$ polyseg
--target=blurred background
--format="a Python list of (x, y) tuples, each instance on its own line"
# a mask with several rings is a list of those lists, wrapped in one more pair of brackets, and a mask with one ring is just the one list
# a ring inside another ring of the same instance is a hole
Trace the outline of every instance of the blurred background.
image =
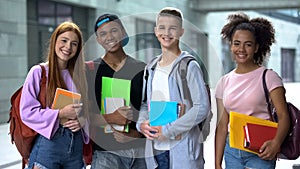
[[(214, 88), (219, 78), (224, 74), (232, 70), (235, 66), (231, 58), (229, 44), (222, 40), (220, 33), (222, 27), (226, 22), (227, 15), (237, 11), (243, 11), (251, 17), (263, 17), (269, 19), (273, 24), (276, 31), (276, 43), (272, 46), (270, 56), (265, 66), (274, 70), (283, 78), (287, 92), (287, 100), (292, 102), (300, 109), (300, 95), (299, 91), (300, 87), (300, 0), (254, 0), (248, 1), (238, 0), (122, 0), (5, 0), (0, 0), (0, 150), (0, 168), (21, 168), (21, 159), (14, 145), (11, 145), (7, 121), (9, 117), (10, 99), (13, 92), (22, 85), (29, 69), (34, 65), (44, 61), (50, 36), (58, 24), (70, 19), (80, 26), (86, 43), (86, 60), (90, 60), (101, 56), (103, 53), (94, 40), (94, 24), (98, 16), (104, 13), (114, 13), (120, 17), (130, 37), (130, 43), (124, 48), (129, 55), (146, 62), (159, 53), (159, 45), (153, 32), (156, 14), (162, 8), (168, 6), (179, 8), (183, 11), (185, 32), (181, 42), (181, 47), (185, 50), (189, 51), (197, 57), (204, 71), (206, 82), (212, 87), (212, 98), (214, 98)], [(213, 168), (214, 157), (213, 142), (213, 132), (206, 143), (205, 152), (206, 163), (205, 168)], [(276, 169), (299, 168), (300, 160), (279, 160)], [(217, 125), (214, 118), (212, 127)], [(213, 112), (215, 107), (213, 103)], [(210, 130), (214, 131), (215, 127)]]

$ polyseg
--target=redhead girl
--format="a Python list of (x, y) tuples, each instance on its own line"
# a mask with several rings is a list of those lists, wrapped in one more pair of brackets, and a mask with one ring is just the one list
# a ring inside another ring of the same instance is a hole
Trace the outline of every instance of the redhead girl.
[[(31, 152), (29, 160), (28, 168), (46, 168), (51, 169), (55, 168), (74, 169), (79, 169), (84, 168), (83, 155), (82, 157), (83, 146), (83, 142), (89, 142), (82, 129), (84, 122), (83, 123), (86, 111), (86, 85), (84, 57), (81, 52), (83, 45), (83, 41), (82, 34), (78, 26), (72, 22), (63, 22), (54, 31), (50, 39), (46, 62), (43, 64), (46, 70), (47, 81), (46, 102), (47, 107), (43, 109), (38, 99), (38, 95), (40, 90), (41, 68), (39, 65), (33, 66), (29, 72), (24, 83), (20, 104), (21, 117), (24, 123), (38, 133), (38, 137), (36, 139)], [(61, 88), (81, 94), (81, 103), (73, 104), (68, 105), (61, 109), (51, 109), (54, 98), (55, 92), (57, 88)], [(65, 123), (60, 119), (68, 119)]]

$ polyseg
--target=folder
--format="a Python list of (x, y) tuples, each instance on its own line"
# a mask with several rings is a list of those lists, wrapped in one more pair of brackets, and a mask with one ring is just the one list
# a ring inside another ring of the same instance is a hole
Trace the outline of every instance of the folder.
[(244, 132), (244, 126), (248, 123), (258, 124), (273, 127), (277, 127), (277, 123), (267, 120), (261, 119), (256, 117), (243, 114), (236, 112), (232, 112), (231, 110), (230, 114), (229, 131), (229, 141), (230, 147), (235, 148), (257, 154), (257, 152), (246, 148), (244, 146), (245, 139)]
[(165, 101), (150, 101), (150, 107), (149, 116), (150, 126), (160, 126), (165, 125), (176, 120), (178, 117), (178, 104), (177, 102)]
[[(105, 98), (105, 102), (104, 105), (105, 109), (105, 113), (108, 114), (112, 113), (120, 107), (124, 106), (125, 104), (125, 102), (123, 98)], [(112, 127), (113, 128), (116, 130), (123, 132), (128, 132), (128, 128), (125, 127), (129, 125), (124, 126), (120, 125), (113, 124), (111, 125), (106, 125), (104, 129), (104, 132), (107, 133), (113, 133)]]
[[(124, 100), (124, 105), (126, 106), (130, 106), (130, 98), (131, 82), (130, 80), (107, 77), (104, 77), (103, 75), (102, 79), (101, 102), (101, 114), (105, 114), (105, 99), (108, 98), (123, 98)], [(129, 125), (126, 125), (124, 131), (127, 132), (129, 131)], [(104, 129), (105, 131), (105, 126)]]
[(272, 127), (258, 124), (248, 123), (244, 126), (245, 141), (244, 146), (244, 147), (251, 150), (255, 151), (258, 153), (260, 148), (264, 143), (266, 141), (271, 140), (275, 137), (277, 129), (277, 127)]
[(277, 127), (273, 127), (257, 124), (248, 123), (244, 126), (245, 142), (244, 147), (254, 151), (258, 152), (260, 148), (263, 144), (265, 141), (273, 139), (275, 137), (277, 129)]
[[(66, 90), (61, 88), (57, 88), (55, 94), (52, 106), (52, 109), (61, 109), (65, 107), (66, 105), (73, 104), (79, 104), (80, 102), (81, 94)], [(69, 120), (67, 119), (61, 119), (60, 122), (62, 124), (67, 121)]]
[(131, 81), (129, 80), (121, 79), (106, 77), (102, 77), (101, 104), (101, 114), (105, 114), (105, 109), (104, 104), (105, 98), (123, 98), (125, 101), (125, 105), (128, 106), (130, 105), (130, 97)]

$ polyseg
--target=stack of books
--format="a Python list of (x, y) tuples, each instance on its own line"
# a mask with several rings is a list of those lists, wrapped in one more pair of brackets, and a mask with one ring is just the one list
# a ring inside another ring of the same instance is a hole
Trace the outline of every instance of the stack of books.
[(272, 127), (265, 125), (249, 123), (247, 123), (244, 127), (244, 147), (258, 153), (260, 148), (266, 141), (271, 140), (275, 137), (277, 129), (276, 127)]
[[(101, 104), (101, 114), (108, 114), (112, 113), (120, 107), (125, 106), (130, 106), (130, 100), (131, 82), (130, 80), (122, 79), (107, 77), (102, 77)], [(107, 133), (112, 133), (113, 131), (111, 127), (119, 131), (125, 132), (129, 132), (129, 125), (122, 126), (118, 125), (107, 125), (105, 126), (104, 127), (104, 132)]]
[(236, 112), (230, 112), (229, 137), (229, 141), (230, 147), (258, 154), (259, 152), (260, 147), (262, 146), (264, 142), (272, 139), (275, 137), (277, 129), (277, 123), (267, 120), (261, 119), (256, 117), (243, 114)]

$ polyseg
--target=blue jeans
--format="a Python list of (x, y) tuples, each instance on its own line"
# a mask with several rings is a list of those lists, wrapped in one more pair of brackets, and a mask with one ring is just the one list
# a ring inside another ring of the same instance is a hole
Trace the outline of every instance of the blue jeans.
[(99, 150), (94, 151), (93, 156), (91, 167), (91, 169), (140, 169), (146, 169), (146, 165), (145, 160), (144, 158), (139, 158), (137, 157), (140, 152), (137, 152), (143, 149), (135, 148), (137, 149), (133, 148), (131, 149), (123, 150), (119, 150), (115, 152), (103, 151), (97, 151)]
[(275, 169), (276, 164), (276, 160), (269, 160), (271, 161), (264, 160), (257, 156), (256, 154), (237, 149), (229, 147), (229, 137), (227, 137), (226, 142), (225, 151), (224, 149), (225, 167), (227, 169), (246, 169), (244, 168), (251, 169)]
[(42, 169), (59, 169), (57, 168), (66, 169), (80, 169), (84, 168), (83, 155), (83, 139), (82, 132), (80, 131), (74, 133), (70, 130), (61, 126), (60, 126), (53, 137), (50, 140), (41, 135), (38, 136), (36, 140), (31, 153), (30, 156), (28, 168), (32, 168), (35, 165)]
[(154, 157), (158, 165), (159, 166), (155, 168), (157, 169), (169, 169), (170, 167), (169, 152), (168, 150), (164, 151), (154, 150), (156, 155)]

